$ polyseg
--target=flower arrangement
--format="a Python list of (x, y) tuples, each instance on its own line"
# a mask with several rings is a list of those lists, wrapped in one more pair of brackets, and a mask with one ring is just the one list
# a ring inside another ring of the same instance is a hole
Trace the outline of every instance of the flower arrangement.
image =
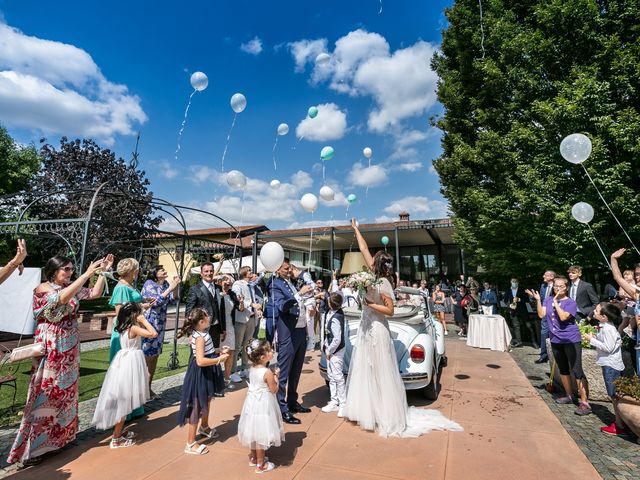
[(597, 332), (597, 328), (582, 320), (578, 325), (579, 327), (580, 333), (582, 339), (581, 344), (582, 348), (592, 349), (590, 342), (586, 340), (582, 337), (586, 334), (591, 334), (595, 335)]
[(374, 274), (368, 271), (363, 271), (352, 274), (346, 281), (346, 286), (353, 289), (358, 291), (360, 294), (364, 295), (369, 287), (377, 285), (381, 283), (380, 279), (376, 278)]

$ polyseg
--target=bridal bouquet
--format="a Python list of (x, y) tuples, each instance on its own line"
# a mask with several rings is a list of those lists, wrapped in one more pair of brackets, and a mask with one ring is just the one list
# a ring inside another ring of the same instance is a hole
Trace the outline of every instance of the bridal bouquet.
[(381, 280), (376, 278), (371, 272), (367, 271), (363, 271), (352, 274), (346, 281), (346, 286), (353, 289), (358, 291), (362, 295), (364, 295), (369, 287), (377, 285), (381, 283)]

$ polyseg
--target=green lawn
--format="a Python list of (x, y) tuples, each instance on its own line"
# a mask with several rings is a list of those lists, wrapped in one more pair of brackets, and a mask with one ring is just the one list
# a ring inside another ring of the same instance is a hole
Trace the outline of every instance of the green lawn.
[[(79, 400), (83, 401), (98, 396), (104, 377), (108, 368), (108, 360), (109, 350), (105, 348), (81, 353), (79, 391)], [(19, 416), (25, 403), (30, 377), (31, 361), (23, 361), (17, 368), (17, 384), (18, 388), (16, 399), (15, 414), (11, 414), (11, 405), (13, 393), (13, 389), (4, 386), (0, 388), (0, 425), (12, 424), (20, 420)], [(174, 370), (168, 370), (167, 365), (172, 348), (172, 343), (164, 345), (163, 352), (159, 359), (154, 379), (158, 379), (185, 371), (189, 358), (189, 345), (178, 344), (178, 352), (181, 368)], [(15, 371), (16, 365), (8, 364), (0, 370), (0, 376)]]

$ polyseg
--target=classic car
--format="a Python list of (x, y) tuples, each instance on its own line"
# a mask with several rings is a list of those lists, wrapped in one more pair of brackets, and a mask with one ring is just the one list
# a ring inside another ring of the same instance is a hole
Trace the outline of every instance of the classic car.
[[(399, 371), (406, 390), (421, 390), (427, 399), (435, 400), (438, 394), (437, 387), (437, 380), (439, 369), (446, 364), (444, 333), (441, 323), (431, 314), (427, 297), (418, 290), (407, 287), (400, 287), (397, 291), (418, 296), (422, 299), (422, 306), (409, 305), (395, 306), (393, 317), (388, 317), (389, 326), (397, 357)], [(345, 314), (345, 330), (346, 348), (344, 360), (344, 374), (348, 374), (353, 344), (356, 340), (361, 313), (357, 306), (350, 306), (343, 309)], [(326, 359), (323, 352), (320, 362), (320, 374), (327, 382)], [(321, 343), (324, 338), (324, 324), (321, 329)]]

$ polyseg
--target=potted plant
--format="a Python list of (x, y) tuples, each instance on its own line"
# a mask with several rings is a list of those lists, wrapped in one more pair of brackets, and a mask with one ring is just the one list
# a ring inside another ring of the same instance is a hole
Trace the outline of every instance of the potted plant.
[(640, 381), (639, 376), (635, 375), (631, 377), (621, 377), (615, 380), (616, 390), (619, 400), (614, 403), (614, 407), (619, 416), (629, 428), (633, 432), (640, 437)]

